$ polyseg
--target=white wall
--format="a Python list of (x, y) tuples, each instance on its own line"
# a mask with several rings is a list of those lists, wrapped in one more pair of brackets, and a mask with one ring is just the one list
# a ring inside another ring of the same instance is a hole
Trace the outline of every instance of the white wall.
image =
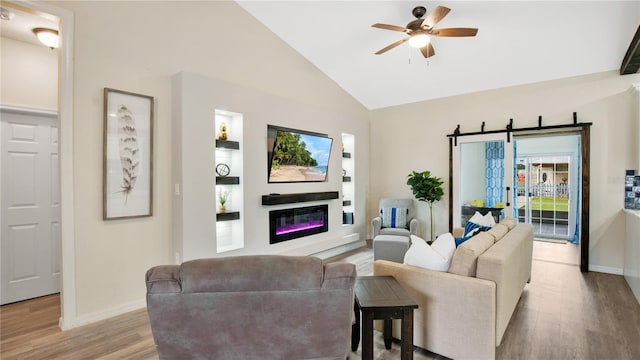
[(628, 90), (629, 93), (632, 98), (632, 106), (631, 104), (633, 110), (632, 115), (637, 121), (637, 127), (636, 132), (638, 140), (636, 149), (638, 154), (638, 161), (637, 165), (634, 169), (640, 171), (640, 83), (633, 83)]
[(58, 107), (58, 51), (49, 49), (45, 46), (40, 46), (1, 37), (0, 42), (0, 94), (0, 104), (21, 107), (57, 111)]
[[(196, 73), (285, 98), (303, 109), (308, 106), (309, 112), (320, 109), (341, 114), (345, 122), (355, 119), (356, 123), (367, 116), (366, 110), (332, 81), (233, 2), (127, 2), (61, 1), (52, 4), (73, 11), (75, 20), (74, 45), (74, 112), (75, 249), (76, 293), (63, 295), (76, 297), (77, 324), (91, 321), (143, 305), (145, 296), (144, 273), (152, 265), (173, 263), (171, 229), (172, 210), (171, 157), (171, 76), (181, 71)], [(152, 217), (135, 219), (102, 221), (102, 181), (103, 87), (155, 96), (154, 159), (154, 208)], [(288, 124), (298, 128), (313, 127), (322, 130), (324, 125), (310, 123), (309, 119), (302, 117)], [(361, 198), (367, 191), (367, 164), (362, 164)], [(364, 140), (358, 150), (367, 153), (368, 141)], [(248, 162), (254, 155), (263, 159), (262, 154), (244, 154)], [(354, 124), (345, 124), (345, 131), (353, 131)], [(332, 126), (326, 132), (337, 133), (337, 129)], [(268, 104), (247, 104), (257, 108)], [(281, 119), (273, 118), (269, 122), (278, 123)]]
[[(572, 122), (572, 113), (577, 110), (579, 122), (593, 122), (591, 133), (591, 158), (590, 263), (594, 269), (612, 272), (622, 271), (623, 263), (624, 216), (622, 212), (624, 169), (635, 167), (638, 162), (637, 145), (637, 119), (633, 120), (632, 95), (627, 91), (630, 85), (640, 79), (639, 74), (620, 76), (616, 71), (488, 91), (376, 110), (371, 112), (371, 144), (386, 142), (385, 148), (371, 146), (371, 172), (369, 217), (373, 216), (378, 199), (387, 196), (413, 196), (405, 182), (406, 175), (412, 170), (428, 170), (445, 180), (445, 195), (449, 192), (449, 143), (446, 135), (452, 133), (458, 123), (462, 132), (479, 131), (482, 121), (486, 122), (486, 131), (504, 129), (512, 117), (516, 128), (537, 126), (538, 115), (543, 115), (543, 125), (565, 124)], [(448, 197), (434, 205), (436, 233), (448, 232)], [(423, 231), (428, 220), (428, 206), (420, 203), (418, 213)], [(401, 155), (408, 160), (402, 163), (391, 161)]]
[[(354, 201), (361, 211), (356, 211), (355, 226), (342, 226), (342, 199), (314, 202), (268, 206), (261, 205), (261, 196), (276, 193), (281, 194), (332, 191), (342, 190), (341, 132), (353, 133), (358, 141), (368, 145), (369, 124), (365, 111), (358, 117), (338, 111), (300, 103), (252, 89), (189, 73), (181, 73), (174, 76), (175, 94), (180, 100), (181, 111), (174, 112), (174, 121), (181, 121), (181, 159), (180, 175), (174, 173), (175, 183), (181, 184), (183, 189), (180, 200), (176, 195), (174, 211), (182, 208), (182, 214), (174, 214), (174, 220), (180, 223), (173, 228), (177, 245), (175, 250), (185, 260), (207, 257), (278, 253), (283, 254), (309, 255), (358, 240), (365, 241), (365, 193), (359, 190)], [(216, 254), (216, 236), (211, 220), (215, 215), (215, 207), (213, 157), (203, 154), (212, 154), (216, 130), (212, 115), (217, 109), (242, 114), (244, 129), (241, 139), (237, 133), (234, 138), (240, 140), (244, 161), (241, 181), (243, 185), (244, 209), (240, 215), (244, 222), (244, 247), (237, 250)], [(327, 182), (319, 183), (293, 183), (267, 184), (267, 124), (325, 134), (334, 139), (330, 159)], [(327, 232), (269, 245), (269, 211), (310, 205), (329, 204), (329, 227)], [(356, 165), (356, 187), (366, 188), (368, 168), (366, 163)], [(368, 157), (366, 147), (356, 149), (358, 156)], [(358, 239), (351, 238), (353, 233), (359, 233)], [(178, 156), (178, 149), (174, 149), (174, 156)], [(201, 154), (196, 160), (194, 154)]]

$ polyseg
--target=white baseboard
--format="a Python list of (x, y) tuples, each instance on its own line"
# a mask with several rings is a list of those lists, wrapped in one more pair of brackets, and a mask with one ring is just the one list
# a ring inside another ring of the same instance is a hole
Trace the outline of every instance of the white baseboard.
[(70, 329), (86, 325), (120, 315), (146, 307), (146, 299), (141, 299), (129, 303), (120, 305), (110, 309), (80, 316), (72, 320), (66, 318), (67, 322), (61, 317), (59, 321), (59, 325), (62, 330), (70, 330)]
[(590, 272), (591, 271), (610, 274), (619, 275), (623, 275), (623, 270), (622, 268), (618, 268), (589, 264), (588, 268)]

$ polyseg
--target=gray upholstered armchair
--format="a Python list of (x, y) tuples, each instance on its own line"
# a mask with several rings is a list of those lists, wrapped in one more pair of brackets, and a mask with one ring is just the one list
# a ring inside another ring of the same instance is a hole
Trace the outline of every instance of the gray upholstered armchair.
[[(414, 217), (415, 215), (414, 200), (409, 198), (403, 199), (398, 199), (384, 198), (379, 200), (379, 207), (378, 216), (372, 220), (373, 231), (372, 234), (372, 239), (379, 235), (403, 235), (408, 237), (412, 234), (417, 236), (418, 228), (418, 220)], [(382, 218), (386, 215), (384, 211), (389, 211), (389, 209), (406, 209), (406, 223), (399, 227), (382, 226), (386, 225)]]
[(156, 266), (147, 271), (146, 277), (148, 313), (159, 359), (347, 359), (350, 351), (354, 288), (356, 274), (355, 265), (347, 263), (322, 264), (322, 260), (314, 257), (266, 255), (193, 260), (179, 265)]

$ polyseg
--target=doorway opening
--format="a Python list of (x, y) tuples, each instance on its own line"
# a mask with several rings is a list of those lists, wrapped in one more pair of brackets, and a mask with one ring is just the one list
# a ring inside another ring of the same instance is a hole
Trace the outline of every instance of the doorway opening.
[(35, 26), (57, 31), (59, 27), (59, 17), (3, 2), (3, 11), (10, 15), (1, 22), (3, 49), (3, 79), (9, 92), (1, 98), (0, 145), (1, 182), (0, 202), (2, 270), (0, 303), (5, 304), (60, 292), (61, 256), (60, 217), (59, 134), (58, 105), (59, 51), (43, 45), (30, 31)]
[(515, 207), (514, 212), (520, 222), (532, 224), (535, 240), (570, 245), (561, 249), (552, 245), (537, 245), (549, 250), (543, 252), (546, 260), (579, 265), (579, 243), (580, 215), (579, 206), (581, 177), (580, 172), (581, 156), (580, 135), (574, 134), (556, 135), (549, 136), (528, 136), (516, 137), (515, 142), (516, 151), (515, 160)]

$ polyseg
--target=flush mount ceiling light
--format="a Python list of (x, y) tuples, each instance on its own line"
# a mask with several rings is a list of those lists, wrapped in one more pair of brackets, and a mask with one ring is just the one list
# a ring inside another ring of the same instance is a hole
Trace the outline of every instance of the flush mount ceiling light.
[(58, 48), (59, 42), (58, 35), (58, 31), (56, 30), (45, 28), (33, 28), (33, 32), (42, 44), (52, 49)]

